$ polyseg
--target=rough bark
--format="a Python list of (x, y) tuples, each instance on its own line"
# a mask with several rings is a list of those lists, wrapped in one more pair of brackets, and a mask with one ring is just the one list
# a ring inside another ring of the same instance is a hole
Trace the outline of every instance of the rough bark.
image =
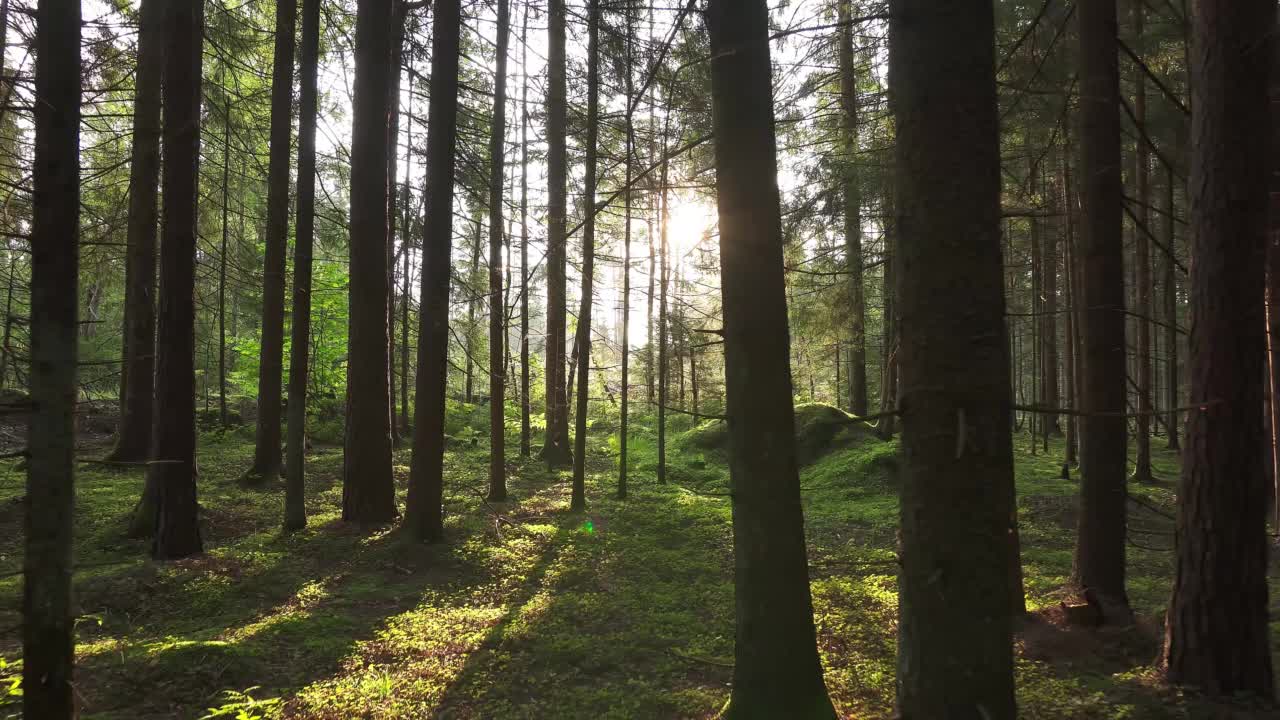
[(567, 170), (566, 145), (566, 16), (564, 0), (549, 0), (548, 27), (547, 136), (547, 174), (548, 182), (546, 280), (547, 304), (546, 359), (544, 371), (546, 376), (546, 427), (542, 457), (550, 467), (567, 467), (572, 460), (568, 434), (568, 415), (566, 385), (566, 276), (567, 254), (566, 216)]
[(294, 57), (297, 7), (297, 0), (278, 0), (276, 10), (269, 138), (269, 154), (263, 278), (262, 315), (254, 460), (244, 477), (245, 482), (258, 483), (276, 479), (281, 473), (282, 394), (284, 305), (288, 227)]
[(299, 73), (300, 95), (298, 143), (297, 213), (294, 264), (294, 286), (287, 419), (287, 449), (284, 528), (295, 530), (306, 526), (305, 485), (306, 406), (309, 366), (311, 299), (316, 173), (316, 129), (318, 117), (318, 68), (321, 0), (303, 0)]
[(994, 69), (994, 28), (992, 2), (938, 7), (928, 0), (891, 0), (890, 11), (891, 101), (897, 129), (897, 174), (901, 397), (904, 464), (902, 469), (899, 594), (898, 707), (902, 719), (1012, 720), (1015, 716), (1010, 602), (1017, 588), (1008, 567), (1018, 567), (1013, 479), (1009, 363), (1001, 260), (999, 146)]
[(729, 449), (734, 535), (736, 636), (732, 691), (724, 718), (792, 718), (808, 720), (835, 718), (817, 652), (808, 575), (794, 432), (789, 338), (782, 251), (783, 244), (777, 174), (767, 8), (763, 0), (750, 3), (710, 0), (705, 15), (711, 43), (712, 104), (720, 236)]
[(351, 157), (349, 350), (347, 376), (347, 411), (344, 449), (343, 520), (365, 524), (389, 523), (397, 516), (392, 471), (388, 375), (387, 300), (387, 219), (388, 118), (385, 105), (392, 74), (391, 57), (393, 0), (360, 0), (357, 6), (355, 68)]
[(443, 464), (445, 433), (445, 405), (448, 370), (449, 310), (451, 265), (454, 159), (457, 136), (459, 50), (461, 24), (459, 0), (436, 0), (434, 11), (427, 149), (426, 219), (422, 246), (423, 258), (413, 447), (405, 525), (414, 538), (435, 543), (443, 538)]
[(1268, 146), (1270, 132), (1267, 87), (1276, 14), (1276, 5), (1268, 0), (1199, 0), (1193, 9), (1191, 224), (1192, 243), (1190, 373), (1192, 402), (1201, 405), (1188, 415), (1183, 469), (1178, 492), (1175, 580), (1167, 616), (1160, 664), (1169, 680), (1219, 697), (1250, 692), (1272, 703), (1274, 686), (1269, 640), (1265, 484), (1260, 452), (1264, 420), (1257, 410), (1262, 393), (1264, 340), (1263, 293), (1268, 201), (1268, 156), (1257, 150)]
[(489, 152), (491, 160), (489, 198), (489, 367), (490, 452), (488, 500), (503, 501), (507, 497), (505, 456), (505, 387), (506, 307), (503, 297), (503, 265), (502, 261), (504, 217), (503, 196), (506, 120), (507, 55), (510, 31), (509, 0), (497, 0), (497, 15), (496, 62), (493, 111)]
[(597, 183), (597, 151), (599, 111), (599, 35), (600, 13), (599, 0), (588, 0), (587, 100), (584, 191), (586, 202), (586, 215), (583, 230), (583, 252), (580, 307), (577, 322), (577, 368), (578, 390), (576, 400), (573, 471), (570, 511), (582, 512), (586, 509), (585, 486), (586, 449), (589, 394), (589, 375), (591, 350), (592, 301), (594, 273), (596, 197)]
[(1083, 213), (1082, 241), (1080, 247), (1083, 382), (1080, 388), (1081, 410), (1086, 413), (1081, 422), (1081, 490), (1074, 572), (1076, 583), (1093, 591), (1105, 610), (1106, 621), (1123, 624), (1131, 620), (1125, 587), (1127, 426), (1124, 419), (1127, 370), (1126, 363), (1122, 229), (1122, 195), (1116, 0), (1081, 0), (1077, 6), (1080, 41), (1081, 172)]
[(23, 717), (53, 720), (69, 720), (77, 715), (73, 680), (75, 614), (72, 595), (72, 576), (75, 488), (75, 408), (77, 396), (78, 333), (80, 85), (81, 81), (80, 30), (81, 9), (78, 0), (42, 0), (37, 4), (35, 90), (41, 101), (34, 105), (35, 143), (33, 179), (31, 242), (30, 346), (31, 366), (29, 389), (33, 410), (29, 415), (22, 618), (23, 658), (22, 699)]
[(194, 292), (197, 225), (202, 59), (203, 3), (199, 0), (179, 0), (169, 4), (165, 60), (162, 192), (165, 199), (161, 236), (159, 300), (155, 380), (156, 398), (151, 456), (156, 462), (147, 467), (147, 482), (155, 484), (157, 502), (152, 549), (153, 558), (164, 560), (182, 558), (202, 552), (196, 489), (196, 457), (194, 342)]
[(160, 170), (161, 79), (163, 56), (164, 3), (159, 0), (144, 0), (140, 5), (130, 175), (121, 387), (121, 416), (115, 447), (107, 458), (114, 461), (133, 462), (145, 460), (150, 448), (155, 342), (156, 239), (158, 216), (157, 190)]

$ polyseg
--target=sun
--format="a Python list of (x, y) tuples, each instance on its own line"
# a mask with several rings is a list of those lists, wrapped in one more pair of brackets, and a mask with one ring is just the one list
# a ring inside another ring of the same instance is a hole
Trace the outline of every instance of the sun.
[(715, 209), (702, 201), (673, 198), (669, 219), (668, 240), (673, 259), (678, 262), (684, 259), (702, 240), (706, 233), (716, 222)]

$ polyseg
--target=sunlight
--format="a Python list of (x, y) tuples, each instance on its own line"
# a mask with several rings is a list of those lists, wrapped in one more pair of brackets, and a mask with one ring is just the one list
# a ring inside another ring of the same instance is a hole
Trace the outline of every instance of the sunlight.
[(668, 241), (673, 263), (683, 262), (702, 239), (706, 233), (716, 223), (716, 212), (714, 207), (700, 200), (672, 197), (669, 220)]

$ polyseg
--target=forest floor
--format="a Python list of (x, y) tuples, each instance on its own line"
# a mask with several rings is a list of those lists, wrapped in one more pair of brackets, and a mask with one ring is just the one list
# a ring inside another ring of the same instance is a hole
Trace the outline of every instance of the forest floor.
[[(483, 434), (464, 425), (487, 412), (461, 411), (459, 438), (447, 455), (447, 543), (433, 547), (407, 542), (394, 530), (362, 530), (340, 523), (341, 450), (317, 447), (309, 459), (307, 530), (281, 535), (282, 488), (244, 489), (236, 480), (250, 460), (252, 444), (245, 432), (201, 434), (200, 496), (206, 555), (178, 563), (152, 563), (145, 541), (123, 539), (126, 520), (141, 488), (141, 473), (85, 465), (78, 479), (76, 582), (80, 610), (77, 684), (85, 719), (199, 718), (214, 712), (249, 718), (707, 718), (724, 706), (732, 673), (733, 605), (730, 513), (719, 431), (678, 420), (667, 485), (654, 482), (653, 430), (642, 422), (633, 427), (631, 497), (616, 501), (616, 440), (610, 427), (598, 422), (590, 439), (587, 514), (570, 514), (568, 473), (550, 474), (535, 460), (510, 464), (511, 503), (484, 503), (488, 453)], [(1030, 617), (1018, 634), (1018, 694), (1022, 717), (1075, 719), (1252, 718), (1277, 717), (1245, 706), (1215, 705), (1159, 684), (1151, 665), (1171, 581), (1172, 505), (1177, 456), (1156, 452), (1157, 484), (1132, 488), (1129, 588), (1140, 621), (1132, 630), (1106, 631), (1063, 625), (1058, 608), (1071, 567), (1077, 484), (1060, 478), (1061, 446), (1033, 456), (1025, 440), (1017, 452), (1021, 537)], [(843, 718), (890, 718), (894, 695), (895, 618), (896, 442), (881, 442), (856, 425), (814, 437), (801, 408), (802, 475), (816, 620), (828, 687)], [(0, 468), (0, 659), (0, 696), (13, 680), (19, 648), (23, 472)], [(410, 452), (402, 448), (395, 454), (395, 474), (403, 501)], [(0, 698), (0, 717), (14, 717), (20, 710), (13, 695)]]

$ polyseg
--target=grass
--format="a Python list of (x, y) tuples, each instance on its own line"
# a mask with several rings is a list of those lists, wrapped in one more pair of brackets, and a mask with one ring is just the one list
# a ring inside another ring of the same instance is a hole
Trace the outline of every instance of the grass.
[[(492, 506), (480, 500), (487, 466), (486, 440), (452, 443), (447, 456), (447, 543), (434, 547), (408, 542), (393, 529), (360, 530), (340, 523), (341, 450), (321, 447), (309, 458), (307, 530), (281, 535), (282, 489), (249, 490), (235, 482), (250, 460), (251, 443), (233, 433), (201, 436), (200, 485), (206, 556), (175, 563), (151, 563), (145, 542), (123, 539), (126, 518), (141, 487), (140, 473), (86, 468), (79, 477), (76, 584), (80, 611), (77, 689), (86, 719), (200, 718), (217, 707), (228, 716), (299, 718), (704, 718), (714, 716), (728, 698), (733, 644), (732, 546), (726, 472), (711, 429), (674, 419), (670, 484), (653, 483), (653, 430), (637, 422), (632, 447), (631, 498), (615, 500), (616, 440), (600, 432), (589, 443), (587, 514), (568, 513), (568, 477), (512, 457), (511, 502)], [(809, 453), (802, 473), (816, 620), (828, 687), (844, 718), (890, 718), (893, 710), (896, 603), (894, 568), (896, 443), (879, 441), (859, 427), (832, 433), (827, 410), (801, 410), (799, 426), (823, 433), (830, 451)], [(1133, 506), (1134, 547), (1129, 550), (1131, 599), (1142, 621), (1134, 631), (1100, 632), (1033, 620), (1018, 636), (1018, 691), (1022, 717), (1081, 719), (1267, 717), (1248, 708), (1213, 705), (1159, 685), (1152, 670), (1157, 626), (1171, 583), (1172, 482), (1133, 489), (1151, 509)], [(1024, 443), (1016, 453), (1028, 606), (1050, 619), (1070, 572), (1077, 484), (1059, 478), (1061, 447), (1033, 457)], [(0, 470), (0, 628), (13, 628), (19, 619), (22, 472)], [(0, 637), (0, 693), (12, 675), (20, 638), (12, 629)], [(1176, 478), (1176, 456), (1158, 451), (1155, 474), (1169, 482)], [(394, 457), (402, 502), (410, 454), (403, 448)], [(480, 414), (460, 406), (453, 423), (458, 434)], [(16, 698), (0, 696), (0, 718), (17, 714)]]

